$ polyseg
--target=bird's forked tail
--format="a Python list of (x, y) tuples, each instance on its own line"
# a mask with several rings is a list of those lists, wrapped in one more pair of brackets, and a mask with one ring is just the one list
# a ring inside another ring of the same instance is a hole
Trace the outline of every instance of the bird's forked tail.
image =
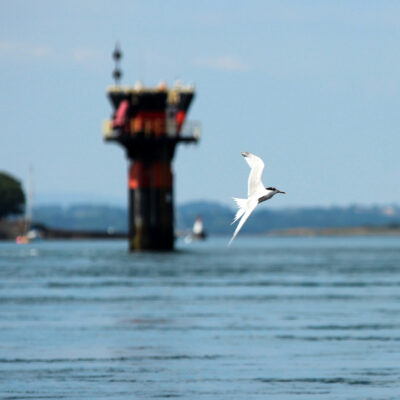
[[(241, 218), (246, 214), (247, 203), (248, 199), (233, 198), (238, 207), (238, 209), (234, 218), (234, 219), (231, 224), (233, 224)], [(239, 223), (235, 230), (236, 231), (234, 233), (228, 245), (229, 247), (233, 240), (234, 239), (244, 223), (248, 216), (248, 215), (242, 219)]]
[(234, 219), (231, 224), (233, 224), (243, 216), (246, 210), (247, 201), (248, 199), (233, 198), (238, 208), (238, 209), (234, 218)]
[(257, 199), (242, 199), (234, 198), (234, 199), (240, 209), (237, 212), (233, 221), (233, 223), (240, 219), (240, 220), (230, 241), (228, 245), (229, 246), (240, 230), (250, 215), (257, 205), (258, 203)]

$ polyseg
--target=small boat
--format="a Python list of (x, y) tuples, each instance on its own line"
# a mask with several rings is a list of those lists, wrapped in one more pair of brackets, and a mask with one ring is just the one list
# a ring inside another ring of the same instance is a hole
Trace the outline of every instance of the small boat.
[(202, 218), (198, 216), (195, 220), (192, 231), (192, 235), (195, 240), (203, 240), (205, 239), (207, 235), (204, 229)]
[(186, 235), (184, 239), (186, 243), (189, 243), (193, 241), (201, 241), (206, 239), (207, 235), (204, 229), (202, 218), (198, 216), (196, 218), (191, 232)]
[(19, 244), (27, 244), (33, 241), (36, 241), (42, 239), (42, 235), (40, 231), (36, 229), (30, 229), (27, 233), (22, 235), (18, 235), (16, 238), (16, 243)]

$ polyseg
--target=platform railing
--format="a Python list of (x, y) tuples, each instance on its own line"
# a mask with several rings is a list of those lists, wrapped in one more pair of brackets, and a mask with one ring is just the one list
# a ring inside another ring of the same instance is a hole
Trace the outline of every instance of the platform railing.
[[(201, 125), (199, 121), (186, 120), (184, 123), (179, 133), (162, 135), (161, 137), (175, 138), (179, 140), (186, 141), (199, 141), (201, 134)], [(118, 140), (118, 138), (125, 136), (130, 136), (134, 137), (135, 134), (131, 135), (127, 134), (121, 134), (121, 131), (112, 127), (112, 120), (108, 119), (103, 121), (102, 127), (103, 137), (104, 140)]]

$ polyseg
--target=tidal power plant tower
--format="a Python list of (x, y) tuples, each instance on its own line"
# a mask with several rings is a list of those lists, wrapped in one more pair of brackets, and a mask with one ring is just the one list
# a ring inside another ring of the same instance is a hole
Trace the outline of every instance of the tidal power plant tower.
[(194, 95), (194, 86), (183, 86), (179, 84), (169, 88), (163, 83), (154, 88), (143, 87), (139, 82), (132, 87), (119, 86), (119, 80), (122, 74), (118, 64), (121, 57), (121, 51), (116, 47), (113, 56), (116, 62), (114, 73), (115, 85), (108, 88), (107, 93), (113, 108), (113, 113), (111, 119), (104, 122), (103, 131), (105, 141), (117, 142), (125, 148), (129, 163), (128, 180), (129, 202), (129, 251), (154, 250), (174, 250), (174, 215), (173, 192), (173, 174), (171, 166), (177, 144), (183, 142), (197, 142), (199, 137), (200, 129), (198, 124), (185, 122), (186, 115)]

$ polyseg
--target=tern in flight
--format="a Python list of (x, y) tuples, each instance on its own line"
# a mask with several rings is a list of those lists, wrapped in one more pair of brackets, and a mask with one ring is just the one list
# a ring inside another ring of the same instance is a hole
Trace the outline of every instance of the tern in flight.
[(241, 152), (242, 155), (249, 165), (251, 169), (248, 180), (248, 199), (233, 198), (239, 208), (232, 223), (232, 224), (240, 219), (240, 220), (228, 245), (229, 246), (240, 230), (250, 215), (259, 203), (268, 200), (278, 193), (286, 194), (284, 192), (272, 187), (265, 188), (262, 182), (262, 175), (264, 167), (264, 163), (260, 157), (248, 152)]

